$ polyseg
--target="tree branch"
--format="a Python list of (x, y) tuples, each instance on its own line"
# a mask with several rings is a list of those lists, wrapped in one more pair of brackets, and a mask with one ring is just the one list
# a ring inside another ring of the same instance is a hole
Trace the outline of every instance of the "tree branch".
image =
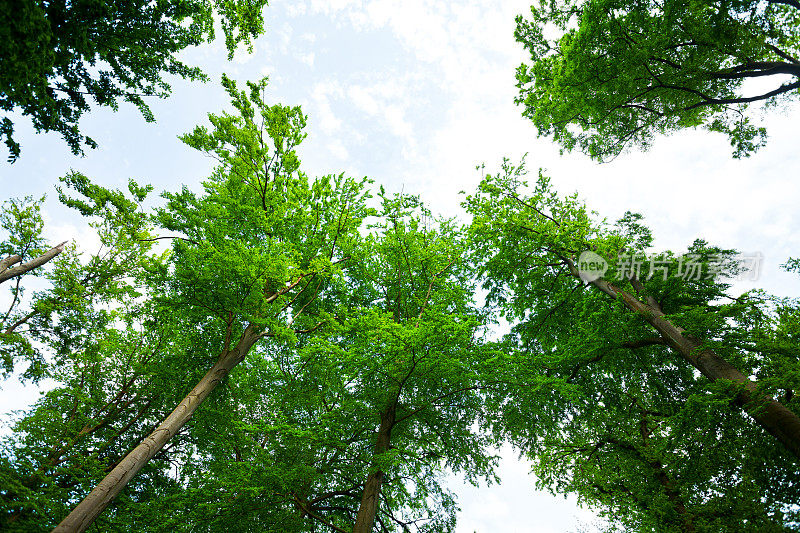
[(724, 99), (719, 99), (708, 97), (706, 101), (699, 102), (690, 106), (683, 108), (684, 111), (688, 111), (700, 107), (707, 105), (719, 105), (741, 103), (748, 103), (767, 99), (790, 91), (795, 89), (800, 88), (800, 81), (795, 82), (790, 84), (786, 84), (773, 90), (758, 96)]
[(55, 257), (63, 251), (67, 242), (66, 240), (38, 257), (18, 266), (11, 268), (7, 267), (22, 260), (16, 260), (17, 256), (11, 256), (0, 262), (0, 283), (15, 277), (20, 276), (38, 267), (43, 265)]

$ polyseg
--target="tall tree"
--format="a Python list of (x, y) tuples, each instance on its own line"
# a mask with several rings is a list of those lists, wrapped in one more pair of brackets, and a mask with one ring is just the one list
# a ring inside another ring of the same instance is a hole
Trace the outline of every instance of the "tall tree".
[[(248, 84), (248, 91), (239, 91), (232, 80), (222, 80), (238, 114), (209, 115), (214, 131), (199, 127), (184, 139), (189, 145), (217, 156), (221, 162), (199, 196), (185, 188), (179, 193), (165, 193), (166, 205), (157, 212), (157, 224), (171, 234), (160, 236), (174, 241), (168, 263), (152, 273), (165, 282), (149, 296), (181, 320), (186, 332), (202, 331), (202, 341), (185, 354), (187, 367), (208, 370), (158, 427), (127, 455), (110, 472), (54, 530), (58, 531), (83, 531), (103, 511), (136, 473), (183, 427), (201, 403), (255, 347), (267, 342), (280, 344), (296, 334), (314, 330), (331, 319), (325, 304), (326, 283), (340, 271), (358, 227), (366, 214), (364, 181), (329, 176), (311, 181), (300, 169), (295, 147), (302, 141), (305, 118), (298, 107), (270, 106), (264, 100), (266, 81)], [(85, 198), (72, 201), (90, 214), (109, 192), (75, 178), (70, 183)]]
[[(166, 389), (172, 367), (179, 369), (174, 331), (168, 330), (175, 322), (153, 317), (156, 310), (143, 296), (159, 285), (158, 266), (164, 258), (151, 252), (153, 246), (147, 217), (140, 207), (149, 189), (130, 182), (127, 195), (92, 185), (81, 174), (71, 173), (64, 181), (77, 184), (98, 199), (95, 206), (74, 202), (62, 194), (62, 200), (91, 216), (89, 226), (95, 230), (98, 246), (94, 254), (79, 254), (74, 243), (53, 260), (45, 274), (46, 286), (34, 294), (28, 307), (15, 311), (0, 341), (12, 369), (24, 358), (30, 363), (22, 377), (49, 378), (48, 391), (27, 415), (13, 424), (13, 434), (4, 438), (0, 459), (2, 528), (14, 531), (45, 531), (55, 526), (53, 519), (67, 511), (72, 495), (91, 486), (109, 465), (113, 466), (158, 419), (169, 396), (155, 391)], [(152, 469), (147, 475), (160, 476), (160, 469)]]
[(82, 154), (84, 146), (97, 147), (95, 140), (79, 131), (78, 120), (92, 105), (107, 106), (116, 110), (121, 99), (137, 106), (147, 122), (155, 120), (145, 99), (150, 96), (165, 97), (170, 94), (170, 84), (162, 78), (166, 74), (193, 80), (206, 79), (200, 68), (187, 65), (176, 57), (183, 49), (215, 39), (214, 20), (221, 21), (229, 60), (239, 45), (250, 46), (252, 40), (263, 32), (263, 9), (268, 0), (203, 0), (150, 2), (146, 1), (90, 0), (77, 1), (9, 0), (0, 5), (0, 108), (5, 114), (0, 121), (0, 137), (8, 147), (9, 161), (14, 162), (20, 156), (20, 145), (14, 139), (14, 122), (9, 114), (16, 112), (28, 116), (37, 132), (54, 131), (60, 133), (74, 154)]
[[(515, 35), (531, 55), (530, 64), (522, 64), (517, 71), (519, 94), (516, 101), (524, 107), (523, 115), (531, 119), (541, 135), (551, 136), (564, 150), (578, 148), (596, 160), (610, 160), (632, 145), (648, 148), (656, 135), (696, 126), (727, 134), (736, 157), (748, 156), (766, 142), (766, 129), (752, 123), (746, 111), (752, 103), (762, 102), (769, 107), (800, 95), (800, 4), (796, 0), (700, 1), (677, 0), (637, 2), (614, 0), (541, 0), (531, 8), (531, 18), (518, 17)], [(759, 79), (759, 84), (746, 83)]]
[[(489, 297), (515, 326), (507, 351), (516, 353), (511, 372), (521, 383), (515, 390), (516, 402), (499, 402), (515, 442), (534, 456), (541, 479), (609, 508), (611, 514), (626, 510), (628, 523), (670, 523), (674, 527), (710, 531), (724, 522), (728, 531), (742, 530), (749, 522), (780, 526), (789, 522), (798, 498), (796, 421), (797, 349), (790, 347), (769, 301), (754, 295), (731, 298), (725, 277), (737, 271), (733, 253), (697, 241), (686, 255), (662, 254), (653, 265), (642, 257), (653, 239), (636, 215), (626, 215), (616, 226), (595, 220), (576, 196), (559, 198), (543, 175), (526, 194), (523, 168), (506, 163), (499, 176), (488, 176), (465, 206), (474, 215), (475, 261), (484, 266)], [(579, 268), (582, 252), (591, 252), (608, 266), (604, 276), (589, 276)], [(730, 507), (729, 521), (714, 522), (725, 501), (732, 502), (759, 494), (745, 515)], [(730, 496), (715, 501), (714, 493)]]
[[(472, 304), (472, 273), (465, 256), (465, 241), (451, 221), (436, 222), (409, 197), (384, 202), (382, 218), (378, 223), (371, 254), (364, 254), (353, 274), (372, 309), (359, 312), (348, 325), (352, 329), (343, 337), (345, 353), (358, 370), (350, 382), (366, 408), (363, 416), (372, 423), (368, 474), (364, 482), (352, 533), (390, 530), (387, 518), (406, 529), (412, 522), (395, 518), (393, 512), (411, 506), (410, 511), (425, 512), (431, 489), (427, 486), (442, 465), (465, 472), (470, 479), (491, 476), (493, 460), (488, 453), (487, 417), (483, 410), (481, 390), (488, 386), (489, 353), (477, 339), (483, 316)], [(455, 521), (452, 507), (445, 506), (437, 518), (429, 511), (425, 531), (450, 531)], [(417, 489), (409, 495), (407, 484)]]
[(292, 531), (452, 531), (455, 523), (455, 500), (440, 480), (446, 468), (464, 473), (471, 480), (492, 476), (494, 460), (488, 448), (494, 441), (485, 430), (489, 420), (482, 406), (484, 390), (490, 385), (493, 353), (481, 344), (483, 313), (472, 303), (471, 271), (464, 258), (465, 244), (461, 229), (450, 222), (432, 219), (413, 197), (384, 198), (384, 210), (346, 264), (344, 277), (328, 288), (328, 298), (336, 300), (336, 321), (265, 358), (249, 358), (216, 399), (213, 410), (205, 409), (193, 426), (199, 459), (180, 473), (190, 490), (158, 505), (158, 515), (170, 515), (171, 524), (189, 523), (202, 530), (228, 527), (233, 519), (241, 530)]
[[(85, 493), (133, 448), (143, 436), (147, 435), (174, 403), (175, 392), (169, 387), (184, 373), (181, 341), (185, 341), (173, 321), (154, 319), (143, 306), (132, 303), (128, 309), (102, 314), (84, 315), (82, 342), (74, 344), (70, 352), (62, 354), (48, 374), (52, 386), (26, 415), (12, 425), (13, 434), (3, 437), (0, 458), (0, 505), (3, 530), (24, 532), (49, 531), (55, 524), (54, 519), (67, 514), (76, 494)], [(185, 435), (174, 438), (172, 454), (160, 453), (130, 489), (120, 507), (124, 509), (151, 490), (163, 498), (176, 483), (169, 477), (170, 463), (183, 446)], [(113, 516), (100, 522), (102, 528), (116, 530)]]
[[(611, 531), (718, 532), (755, 531), (788, 531), (797, 519), (797, 503), (800, 499), (800, 478), (791, 456), (740, 411), (730, 410), (731, 392), (726, 383), (713, 384), (676, 359), (664, 345), (642, 325), (629, 320), (624, 309), (599, 295), (584, 295), (555, 310), (541, 328), (522, 321), (506, 339), (506, 353), (513, 354), (508, 369), (513, 385), (498, 398), (506, 437), (531, 460), (538, 487), (557, 493), (575, 493), (582, 504), (593, 508), (610, 523)], [(757, 328), (737, 319), (738, 333), (730, 332), (726, 341), (735, 343), (734, 334), (758, 338)], [(562, 321), (572, 326), (569, 333), (555, 325)], [(768, 354), (767, 343), (762, 344), (758, 355)]]

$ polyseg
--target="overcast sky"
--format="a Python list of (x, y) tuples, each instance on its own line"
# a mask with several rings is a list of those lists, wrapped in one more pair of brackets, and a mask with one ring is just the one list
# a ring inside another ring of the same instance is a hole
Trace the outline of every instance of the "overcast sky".
[[(15, 165), (0, 163), (0, 197), (49, 194), (46, 211), (47, 233), (54, 243), (73, 238), (81, 242), (88, 233), (81, 220), (58, 205), (52, 185), (72, 167), (106, 186), (123, 186), (129, 178), (155, 185), (157, 190), (174, 190), (185, 184), (194, 188), (209, 174), (213, 161), (179, 142), (177, 136), (207, 122), (206, 115), (229, 107), (218, 81), (223, 72), (242, 82), (269, 75), (272, 101), (301, 106), (309, 117), (308, 138), (299, 150), (307, 174), (345, 173), (356, 177), (367, 176), (391, 190), (421, 194), (434, 212), (460, 216), (460, 190), (471, 191), (480, 179), (476, 164), (495, 170), (505, 156), (517, 161), (526, 152), (530, 171), (544, 167), (561, 193), (578, 192), (600, 215), (614, 220), (628, 210), (643, 213), (655, 236), (657, 249), (683, 249), (698, 236), (725, 247), (764, 254), (760, 280), (736, 285), (739, 291), (760, 287), (784, 296), (800, 295), (798, 279), (778, 268), (791, 255), (800, 256), (798, 222), (800, 153), (797, 140), (800, 106), (791, 106), (768, 114), (769, 146), (747, 161), (732, 160), (727, 140), (722, 135), (693, 130), (656, 141), (651, 151), (626, 153), (609, 164), (599, 165), (578, 154), (559, 156), (558, 149), (546, 139), (539, 139), (514, 103), (516, 66), (524, 59), (522, 48), (513, 40), (514, 16), (528, 11), (526, 1), (440, 2), (408, 0), (274, 2), (266, 9), (267, 35), (255, 43), (254, 54), (239, 53), (229, 64), (221, 42), (186, 52), (184, 60), (201, 66), (213, 79), (208, 84), (189, 84), (175, 79), (171, 99), (151, 102), (158, 123), (146, 124), (134, 107), (123, 105), (118, 113), (98, 109), (82, 121), (82, 130), (100, 143), (100, 148), (75, 158), (56, 134), (35, 135), (24, 117), (15, 121), (23, 156)], [(535, 491), (526, 465), (504, 448), (502, 468), (503, 485), (478, 490), (453, 481), (462, 509), (458, 532), (571, 532), (594, 517), (569, 500)], [(0, 394), (0, 413), (23, 407), (35, 399), (36, 391), (8, 381)]]

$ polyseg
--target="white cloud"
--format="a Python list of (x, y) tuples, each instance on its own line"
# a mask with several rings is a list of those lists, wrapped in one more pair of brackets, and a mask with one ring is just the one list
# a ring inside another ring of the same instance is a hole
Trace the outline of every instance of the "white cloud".
[(301, 0), (286, 3), (287, 15), (292, 18), (306, 15), (307, 11), (307, 6), (305, 2)]
[(341, 140), (342, 139), (335, 139), (328, 144), (328, 150), (338, 159), (343, 161), (349, 159), (349, 153)]
[(342, 120), (332, 111), (330, 97), (337, 95), (342, 93), (342, 89), (336, 83), (328, 82), (320, 82), (315, 84), (312, 93), (313, 108), (315, 120), (323, 132), (327, 134), (335, 134), (342, 128)]
[(314, 33), (306, 32), (307, 33), (303, 33), (300, 37), (300, 40), (303, 41), (307, 42), (309, 44), (314, 44), (317, 38), (315, 34)]
[(306, 65), (310, 67), (314, 67), (314, 62), (315, 56), (314, 52), (310, 52), (305, 54), (300, 54), (298, 57), (301, 63), (306, 64)]

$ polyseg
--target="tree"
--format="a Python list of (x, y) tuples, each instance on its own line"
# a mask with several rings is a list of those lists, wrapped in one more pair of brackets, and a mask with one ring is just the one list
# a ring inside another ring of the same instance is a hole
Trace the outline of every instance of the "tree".
[[(240, 92), (228, 78), (223, 79), (236, 113), (209, 116), (212, 128), (198, 127), (183, 140), (220, 161), (201, 195), (186, 190), (162, 195), (167, 202), (152, 215), (142, 206), (150, 189), (131, 183), (127, 192), (107, 190), (75, 172), (63, 178), (62, 201), (94, 221), (112, 263), (92, 259), (83, 267), (72, 254), (60, 261), (48, 302), (65, 301), (45, 314), (55, 327), (27, 331), (47, 346), (58, 383), (15, 427), (0, 461), (0, 501), (8, 529), (43, 530), (87, 493), (56, 530), (81, 531), (103, 512), (99, 528), (134, 527), (144, 530), (184, 528), (187, 507), (192, 525), (231, 528), (231, 513), (252, 527), (313, 532), (320, 525), (348, 530), (358, 521), (358, 531), (416, 526), (439, 532), (454, 527), (455, 500), (436, 478), (444, 467), (465, 471), (470, 479), (491, 475), (494, 459), (486, 449), (494, 441), (478, 427), (488, 424), (480, 403), (489, 355), (479, 344), (483, 314), (474, 306), (462, 228), (449, 221), (433, 220), (417, 198), (383, 198), (383, 211), (371, 227), (362, 227), (364, 217), (379, 214), (366, 207), (366, 182), (333, 176), (310, 181), (301, 171), (295, 148), (304, 139), (301, 109), (264, 103), (265, 79)], [(115, 279), (101, 303), (85, 292), (66, 299), (84, 271), (93, 278)], [(173, 242), (168, 253), (154, 253), (152, 243), (167, 239)], [(210, 395), (223, 382), (221, 393)]]
[[(489, 420), (482, 407), (482, 391), (491, 386), (491, 352), (483, 348), (477, 335), (484, 318), (472, 303), (472, 272), (465, 256), (465, 242), (458, 227), (447, 221), (435, 223), (411, 198), (400, 198), (385, 202), (377, 233), (352, 274), (359, 282), (359, 291), (367, 300), (347, 325), (349, 331), (340, 342), (352, 368), (349, 382), (365, 408), (363, 419), (370, 421), (371, 451), (366, 454), (369, 464), (352, 533), (370, 533), (380, 523), (379, 531), (391, 530), (387, 524), (394, 522), (404, 530), (413, 522), (424, 531), (450, 531), (455, 523), (454, 510), (446, 501), (438, 516), (429, 510), (429, 500), (442, 491), (432, 482), (442, 465), (465, 472), (470, 479), (492, 476), (493, 458), (487, 453)], [(427, 516), (398, 519), (392, 513), (404, 510), (419, 513), (428, 510)]]
[[(623, 308), (599, 294), (574, 295), (570, 303), (554, 310), (543, 325), (521, 322), (506, 339), (506, 353), (515, 354), (507, 371), (516, 383), (499, 398), (504, 435), (531, 460), (538, 487), (556, 493), (575, 493), (582, 504), (594, 508), (612, 525), (611, 531), (709, 532), (788, 531), (798, 518), (796, 503), (800, 498), (796, 464), (777, 441), (764, 438), (763, 431), (742, 412), (730, 409), (731, 392), (725, 384), (713, 384), (678, 361), (643, 325), (631, 320)], [(735, 335), (758, 337), (756, 329), (738, 320)], [(759, 355), (769, 352), (764, 342)], [(571, 324), (571, 332), (558, 323)], [(500, 402), (510, 395), (514, 402)]]
[[(250, 46), (252, 39), (264, 32), (262, 10), (267, 0), (228, 1), (214, 0), (167, 1), (163, 2), (100, 0), (69, 2), (57, 1), (9, 0), (0, 7), (0, 109), (6, 113), (18, 112), (30, 118), (37, 132), (56, 131), (63, 137), (74, 154), (83, 154), (83, 146), (96, 148), (97, 142), (79, 131), (78, 120), (94, 104), (117, 109), (121, 100), (137, 105), (146, 121), (155, 121), (145, 99), (150, 96), (165, 97), (170, 94), (170, 84), (162, 78), (166, 74), (192, 80), (207, 79), (199, 68), (187, 65), (175, 57), (183, 49), (215, 39), (214, 19), (221, 20), (229, 59), (240, 44)], [(0, 120), (0, 137), (8, 148), (10, 163), (20, 156), (20, 146), (14, 139), (14, 121), (7, 115)]]
[(0, 282), (13, 281), (9, 292), (10, 302), (4, 313), (0, 316), (0, 355), (4, 374), (8, 376), (14, 369), (15, 361), (21, 355), (27, 358), (31, 365), (28, 369), (27, 375), (31, 377), (42, 374), (43, 360), (37, 356), (35, 348), (25, 336), (19, 334), (17, 330), (31, 318), (30, 312), (22, 311), (25, 289), (22, 282), (25, 277), (44, 275), (42, 267), (65, 250), (66, 242), (48, 249), (42, 235), (44, 225), (40, 209), (44, 198), (35, 201), (31, 196), (23, 199), (8, 199), (2, 206), (0, 213), (0, 227), (4, 233), (0, 246)]
[[(506, 381), (516, 384), (495, 401), (510, 440), (530, 455), (542, 484), (558, 491), (576, 491), (583, 500), (604, 508), (607, 514), (632, 530), (697, 531), (781, 530), (796, 519), (796, 505), (800, 498), (796, 464), (797, 362), (800, 357), (790, 335), (791, 309), (756, 293), (731, 297), (726, 277), (738, 272), (734, 253), (697, 240), (686, 253), (658, 255), (655, 273), (642, 255), (651, 247), (652, 237), (637, 215), (628, 214), (614, 226), (596, 219), (575, 196), (560, 198), (542, 174), (528, 193), (523, 182), (524, 168), (506, 163), (498, 176), (488, 176), (464, 204), (473, 215), (474, 260), (483, 266), (488, 299), (515, 325), (504, 350), (514, 355)], [(584, 252), (595, 254), (608, 266), (604, 275), (587, 276)], [(693, 260), (698, 275), (679, 276)]]
[[(768, 0), (701, 2), (674, 0), (641, 3), (603, 0), (542, 0), (531, 8), (530, 20), (517, 17), (516, 37), (531, 55), (531, 63), (521, 65), (517, 71), (519, 94), (515, 101), (524, 107), (523, 115), (532, 120), (540, 135), (550, 136), (568, 152), (576, 147), (600, 162), (614, 158), (631, 145), (648, 148), (656, 135), (696, 126), (727, 134), (736, 157), (748, 156), (766, 143), (766, 129), (753, 124), (746, 111), (752, 103), (761, 102), (770, 107), (800, 95), (800, 3), (794, 0)], [(761, 80), (757, 86), (747, 82)]]
[[(154, 217), (160, 227), (172, 233), (155, 238), (170, 238), (174, 243), (166, 265), (155, 264), (150, 276), (159, 281), (159, 289), (148, 294), (163, 310), (181, 321), (187, 333), (200, 332), (197, 343), (188, 346), (183, 367), (193, 370), (188, 377), (200, 380), (151, 434), (125, 456), (54, 530), (59, 531), (84, 531), (126, 485), (183, 426), (212, 391), (254, 350), (263, 356), (260, 344), (290, 342), (296, 335), (314, 331), (332, 319), (324, 301), (327, 282), (338, 275), (362, 219), (367, 215), (365, 181), (329, 176), (311, 181), (300, 170), (295, 148), (302, 141), (305, 119), (299, 108), (265, 104), (263, 93), (267, 82), (248, 83), (249, 91), (239, 91), (233, 81), (223, 80), (238, 115), (210, 115), (214, 131), (199, 127), (184, 139), (189, 145), (217, 156), (220, 162), (200, 196), (184, 188), (180, 193), (164, 193), (167, 203)], [(82, 197), (70, 201), (86, 214), (94, 214), (111, 192), (91, 184), (87, 179), (73, 176), (68, 182)]]
[(472, 302), (471, 267), (465, 262), (463, 230), (448, 220), (433, 220), (415, 197), (383, 197), (383, 210), (344, 267), (344, 276), (327, 288), (328, 300), (335, 303), (336, 321), (262, 358), (249, 358), (195, 420), (192, 429), (198, 457), (182, 464), (179, 475), (188, 490), (148, 507), (167, 528), (220, 529), (305, 532), (322, 531), (452, 531), (455, 523), (455, 500), (440, 481), (444, 468), (464, 472), (470, 480), (492, 476), (494, 460), (487, 447), (495, 441), (484, 430), (490, 420), (482, 407), (484, 391), (491, 385), (494, 354), (480, 342), (484, 315)]
[[(54, 519), (67, 513), (76, 493), (86, 492), (132, 449), (144, 435), (148, 434), (174, 401), (175, 392), (169, 387), (185, 370), (182, 365), (182, 337), (174, 322), (154, 319), (145, 306), (133, 304), (123, 311), (85, 316), (83, 342), (75, 345), (70, 353), (61, 354), (48, 376), (58, 384), (46, 392), (29, 413), (12, 426), (13, 434), (4, 437), (0, 465), (0, 505), (3, 531), (49, 531), (56, 523)], [(162, 453), (148, 466), (120, 504), (124, 509), (150, 489), (163, 496), (176, 483), (168, 476), (170, 455)], [(177, 435), (174, 444), (178, 451), (185, 440), (185, 435)], [(113, 515), (111, 520), (103, 520), (100, 525), (113, 530)]]

